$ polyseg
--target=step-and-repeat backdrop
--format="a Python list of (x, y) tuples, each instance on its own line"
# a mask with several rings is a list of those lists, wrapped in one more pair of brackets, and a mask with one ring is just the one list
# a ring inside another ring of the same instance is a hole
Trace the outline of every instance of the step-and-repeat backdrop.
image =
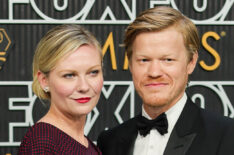
[(223, 115), (234, 118), (234, 70), (233, 72), (234, 64), (234, 0), (123, 0), (1, 0), (0, 3), (0, 155), (15, 155), (22, 139), (28, 127), (33, 125), (36, 121), (46, 113), (48, 107), (42, 105), (39, 100), (33, 93), (31, 88), (32, 80), (32, 59), (36, 45), (42, 36), (51, 28), (59, 24), (81, 24), (95, 34), (101, 43), (104, 56), (104, 75), (105, 81), (100, 100), (96, 108), (88, 115), (84, 133), (89, 136), (95, 142), (98, 135), (102, 130), (107, 129), (123, 122), (139, 113), (141, 108), (141, 101), (134, 90), (134, 88), (128, 68), (128, 62), (126, 58), (124, 48), (119, 46), (123, 41), (124, 30), (129, 23), (134, 20), (139, 13), (145, 9), (160, 5), (168, 5), (179, 10), (193, 20), (198, 27), (201, 40), (201, 48), (199, 52), (199, 60), (195, 71), (191, 77), (187, 91), (194, 102), (203, 108), (214, 111), (219, 115)]

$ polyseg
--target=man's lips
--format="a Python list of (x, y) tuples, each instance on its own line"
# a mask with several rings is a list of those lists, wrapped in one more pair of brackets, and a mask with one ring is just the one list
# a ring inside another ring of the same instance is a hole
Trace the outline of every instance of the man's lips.
[(148, 83), (144, 85), (148, 87), (153, 87), (166, 86), (168, 84), (164, 83)]
[(81, 98), (75, 99), (78, 103), (85, 103), (89, 102), (91, 98), (89, 97), (85, 97)]

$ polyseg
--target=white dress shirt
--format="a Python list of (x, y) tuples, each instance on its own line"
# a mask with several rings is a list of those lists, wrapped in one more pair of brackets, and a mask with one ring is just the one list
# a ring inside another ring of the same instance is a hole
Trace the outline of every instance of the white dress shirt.
[[(169, 138), (174, 127), (183, 109), (187, 99), (187, 96), (185, 92), (183, 96), (173, 107), (172, 107), (167, 111), (165, 112), (167, 116), (168, 122), (168, 133), (161, 135), (156, 129), (152, 129), (149, 134), (148, 134), (144, 137), (139, 134), (139, 131), (135, 142), (133, 155), (163, 155), (165, 149)], [(147, 118), (149, 119), (153, 119), (146, 113), (142, 105), (142, 115)]]

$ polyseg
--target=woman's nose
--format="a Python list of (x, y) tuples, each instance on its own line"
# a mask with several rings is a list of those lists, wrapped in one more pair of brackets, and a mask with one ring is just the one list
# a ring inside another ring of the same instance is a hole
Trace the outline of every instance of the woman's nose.
[(78, 80), (77, 89), (78, 92), (80, 92), (84, 93), (88, 91), (90, 87), (89, 86), (88, 80), (84, 77), (80, 77)]

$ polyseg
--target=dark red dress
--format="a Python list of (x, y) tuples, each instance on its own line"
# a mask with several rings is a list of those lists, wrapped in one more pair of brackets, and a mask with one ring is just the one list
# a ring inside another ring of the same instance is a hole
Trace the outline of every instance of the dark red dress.
[(37, 123), (28, 130), (26, 134), (21, 143), (18, 153), (18, 155), (101, 155), (100, 151), (95, 144), (93, 144), (89, 139), (89, 144), (88, 148), (87, 148), (65, 133), (63, 131), (52, 125), (47, 123), (39, 122), (41, 123)]

